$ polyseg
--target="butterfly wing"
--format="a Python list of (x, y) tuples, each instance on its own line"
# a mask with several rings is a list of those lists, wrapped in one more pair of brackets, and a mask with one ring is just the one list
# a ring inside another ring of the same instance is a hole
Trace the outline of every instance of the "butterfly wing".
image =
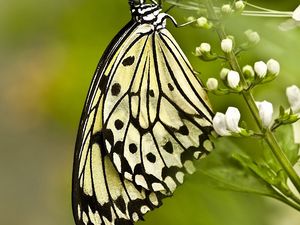
[(90, 224), (99, 225), (127, 225), (131, 224), (135, 221), (142, 219), (144, 214), (148, 211), (161, 205), (161, 200), (164, 196), (158, 193), (154, 193), (141, 187), (138, 187), (131, 182), (123, 179), (117, 171), (115, 166), (112, 162), (108, 155), (104, 145), (102, 121), (104, 98), (110, 75), (118, 63), (118, 55), (131, 46), (130, 40), (137, 26), (135, 22), (131, 22), (123, 28), (109, 46), (105, 52), (99, 63), (90, 88), (81, 119), (76, 143), (73, 170), (72, 197), (72, 204), (74, 217), (77, 225), (86, 225)]
[(155, 32), (149, 24), (141, 24), (135, 32), (133, 46), (120, 54), (118, 59), (119, 63), (114, 70), (110, 78), (103, 105), (103, 133), (105, 145), (110, 157), (120, 174), (125, 178), (147, 190), (167, 194), (171, 194), (179, 184), (183, 182), (185, 172), (193, 173), (194, 169), (192, 159), (202, 157), (210, 151), (212, 146), (208, 136), (212, 130), (212, 114), (205, 91), (193, 71), (187, 59), (170, 33), (165, 29)]

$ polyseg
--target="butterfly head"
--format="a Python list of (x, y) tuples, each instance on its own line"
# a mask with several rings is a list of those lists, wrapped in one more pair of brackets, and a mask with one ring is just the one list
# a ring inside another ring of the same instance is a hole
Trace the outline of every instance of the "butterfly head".
[(154, 1), (151, 1), (154, 3), (150, 4), (146, 4), (145, 0), (129, 0), (129, 4), (131, 9), (132, 18), (137, 22), (143, 24), (152, 24), (156, 30), (162, 29), (165, 28), (166, 24), (166, 20), (169, 16), (169, 15), (165, 13), (161, 13), (161, 6)]

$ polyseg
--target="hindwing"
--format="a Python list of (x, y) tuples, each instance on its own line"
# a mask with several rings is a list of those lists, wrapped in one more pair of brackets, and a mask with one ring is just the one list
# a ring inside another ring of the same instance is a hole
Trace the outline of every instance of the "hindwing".
[(135, 221), (142, 220), (145, 213), (161, 205), (162, 194), (153, 192), (136, 185), (130, 181), (123, 178), (117, 170), (116, 165), (110, 158), (104, 143), (103, 132), (103, 104), (110, 75), (118, 63), (118, 55), (122, 54), (123, 50), (128, 48), (131, 44), (128, 40), (135, 32), (137, 25), (132, 22), (128, 24), (112, 42), (101, 59), (92, 82), (82, 115), (76, 143), (73, 171), (72, 198), (73, 214), (77, 225), (88, 225), (92, 224), (97, 225), (131, 225)]

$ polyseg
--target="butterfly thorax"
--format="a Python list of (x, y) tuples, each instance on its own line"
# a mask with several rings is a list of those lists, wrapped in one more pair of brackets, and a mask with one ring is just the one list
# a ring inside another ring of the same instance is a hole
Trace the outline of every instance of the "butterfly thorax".
[(155, 30), (160, 30), (166, 27), (166, 18), (170, 16), (169, 15), (165, 13), (161, 13), (161, 9), (159, 5), (155, 4), (142, 4), (138, 5), (131, 5), (131, 12), (133, 20), (141, 24), (151, 24)]

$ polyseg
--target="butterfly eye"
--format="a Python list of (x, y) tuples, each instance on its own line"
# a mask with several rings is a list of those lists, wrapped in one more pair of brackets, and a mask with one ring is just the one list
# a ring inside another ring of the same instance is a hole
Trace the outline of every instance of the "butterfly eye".
[(129, 0), (130, 7), (131, 6), (138, 6), (144, 4), (145, 4), (145, 0)]

